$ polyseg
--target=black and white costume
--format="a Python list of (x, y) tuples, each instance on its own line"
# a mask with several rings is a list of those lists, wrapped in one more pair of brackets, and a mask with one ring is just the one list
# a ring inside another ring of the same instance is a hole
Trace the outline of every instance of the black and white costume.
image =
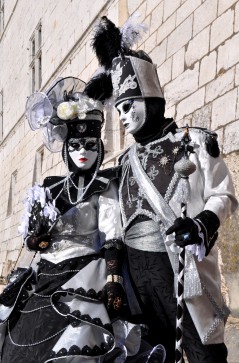
[[(67, 177), (49, 177), (44, 180), (43, 186), (32, 186), (25, 204), (27, 209), (20, 230), (29, 249), (39, 251), (41, 255), (35, 271), (31, 270), (23, 282), (17, 279), (8, 286), (0, 297), (1, 341), (1, 362), (8, 363), (86, 362), (92, 363), (103, 362), (104, 357), (116, 346), (125, 350), (117, 362), (123, 362), (128, 352), (124, 345), (129, 331), (132, 339), (131, 355), (138, 351), (140, 340), (140, 329), (129, 324), (124, 326), (124, 335), (120, 334), (121, 346), (116, 342), (109, 314), (117, 314), (122, 306), (124, 295), (122, 285), (121, 267), (122, 235), (121, 219), (118, 200), (117, 172), (111, 169), (99, 171), (99, 167), (103, 159), (103, 151), (100, 136), (103, 115), (100, 103), (84, 95), (77, 79), (70, 77), (56, 82), (46, 94), (36, 93), (28, 101), (27, 114), (32, 129), (43, 127), (45, 132), (45, 145), (50, 149), (63, 148), (63, 158), (68, 168)], [(71, 155), (84, 151), (79, 161), (84, 167), (93, 155), (93, 165), (85, 170), (75, 165)], [(108, 306), (107, 312), (105, 301)]]
[(178, 257), (182, 246), (186, 249), (185, 283), (184, 300), (186, 305), (184, 318), (183, 347), (190, 363), (226, 363), (227, 350), (224, 344), (224, 322), (229, 312), (225, 306), (220, 292), (220, 276), (217, 257), (217, 248), (213, 247), (217, 237), (217, 231), (221, 223), (235, 211), (237, 204), (231, 179), (227, 167), (220, 156), (215, 134), (205, 130), (194, 128), (189, 129), (187, 152), (194, 164), (196, 171), (189, 176), (191, 198), (187, 205), (187, 219), (181, 220), (181, 205), (174, 199), (187, 190), (179, 192), (180, 176), (174, 167), (184, 158), (185, 151), (182, 147), (184, 132), (178, 129), (173, 120), (164, 118), (165, 102), (159, 82), (156, 69), (148, 55), (142, 51), (136, 52), (131, 49), (133, 40), (140, 32), (139, 26), (127, 36), (125, 29), (133, 29), (128, 25), (120, 29), (116, 28), (107, 18), (103, 17), (96, 29), (93, 41), (93, 47), (105, 73), (99, 74), (95, 78), (107, 79), (108, 85), (111, 83), (115, 104), (123, 124), (135, 139), (136, 143), (129, 148), (120, 159), (122, 171), (119, 191), (124, 233), (124, 241), (127, 249), (128, 263), (132, 280), (143, 314), (142, 319), (149, 327), (148, 340), (153, 344), (162, 343), (166, 349), (166, 362), (171, 363), (175, 361), (176, 300), (174, 287), (178, 272)]

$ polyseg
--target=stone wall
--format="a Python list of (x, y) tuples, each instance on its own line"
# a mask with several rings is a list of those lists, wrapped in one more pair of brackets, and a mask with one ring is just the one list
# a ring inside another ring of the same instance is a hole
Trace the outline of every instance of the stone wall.
[[(0, 276), (5, 275), (12, 266), (23, 261), (27, 263), (33, 258), (31, 253), (27, 258), (24, 251), (19, 259), (19, 252), (22, 242), (16, 231), (22, 214), (22, 201), (28, 188), (32, 185), (37, 150), (42, 147), (41, 133), (30, 131), (24, 116), (24, 108), (26, 97), (30, 94), (29, 79), (29, 40), (40, 20), (42, 24), (42, 89), (48, 87), (53, 80), (60, 76), (73, 75), (87, 81), (97, 67), (97, 62), (90, 48), (92, 26), (99, 16), (106, 15), (118, 25), (122, 25), (129, 15), (139, 12), (139, 19), (145, 23), (149, 29), (138, 46), (149, 54), (157, 65), (158, 73), (167, 103), (166, 116), (175, 118), (180, 127), (187, 123), (192, 126), (207, 127), (217, 132), (222, 154), (232, 174), (237, 196), (239, 196), (239, 165), (238, 161), (239, 147), (239, 100), (238, 96), (239, 84), (239, 1), (231, 0), (101, 0), (95, 2), (72, 0), (31, 1), (25, 0), (5, 1), (4, 15), (5, 30), (0, 36), (0, 91), (3, 90), (3, 137), (0, 147), (2, 171), (0, 186), (1, 193), (0, 230), (1, 245), (0, 254)], [(223, 264), (222, 268), (225, 278), (225, 284), (231, 288), (225, 289), (227, 298), (235, 314), (239, 314), (239, 263), (238, 213), (221, 227), (220, 245)], [(115, 110), (107, 119), (104, 132), (106, 148), (106, 157), (104, 167), (115, 165), (117, 157), (123, 149), (132, 143), (132, 137), (124, 135)], [(65, 170), (59, 153), (52, 154), (44, 147), (43, 163), (40, 180), (49, 175), (64, 174)], [(8, 217), (10, 187), (13, 172), (16, 178), (12, 211)]]

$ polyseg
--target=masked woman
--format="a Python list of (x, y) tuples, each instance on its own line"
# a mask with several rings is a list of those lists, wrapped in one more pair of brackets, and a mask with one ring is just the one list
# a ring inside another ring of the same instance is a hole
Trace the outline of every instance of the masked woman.
[[(121, 222), (118, 205), (116, 174), (112, 169), (98, 171), (104, 156), (103, 144), (100, 137), (103, 120), (102, 104), (83, 93), (84, 83), (76, 78), (70, 77), (58, 80), (47, 93), (35, 93), (27, 101), (27, 117), (32, 129), (43, 128), (44, 144), (52, 151), (57, 151), (61, 148), (64, 162), (67, 168), (67, 177), (54, 176), (46, 178), (41, 187), (37, 185), (32, 187), (25, 202), (26, 212), (20, 229), (28, 249), (40, 252), (40, 259), (36, 271), (29, 269), (11, 283), (0, 297), (0, 311), (2, 346), (1, 361), (5, 363), (88, 362), (102, 362), (103, 358), (113, 347), (115, 343), (108, 312), (113, 315), (119, 312), (123, 303), (123, 294), (121, 270)], [(103, 302), (103, 295), (107, 298), (108, 313)]]

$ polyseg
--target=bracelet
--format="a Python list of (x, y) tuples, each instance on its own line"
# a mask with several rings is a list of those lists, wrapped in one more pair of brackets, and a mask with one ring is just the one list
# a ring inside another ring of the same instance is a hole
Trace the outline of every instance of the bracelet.
[(123, 287), (123, 277), (119, 275), (117, 275), (111, 274), (113, 275), (108, 275), (107, 278), (107, 282), (115, 282), (120, 283)]

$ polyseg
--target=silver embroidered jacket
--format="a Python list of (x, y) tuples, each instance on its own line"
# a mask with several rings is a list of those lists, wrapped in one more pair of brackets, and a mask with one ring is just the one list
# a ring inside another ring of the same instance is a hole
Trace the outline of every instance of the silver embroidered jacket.
[[(218, 216), (221, 224), (234, 212), (237, 206), (233, 185), (227, 168), (221, 157), (211, 157), (205, 147), (206, 135), (202, 130), (190, 130), (191, 142), (195, 152), (190, 155), (190, 159), (196, 164), (196, 170), (189, 178), (191, 190), (191, 199), (187, 206), (187, 215), (192, 218), (204, 210), (210, 210)], [(166, 251), (171, 255), (173, 254), (168, 247), (164, 245), (165, 239), (165, 228), (169, 227), (163, 223), (159, 216), (147, 201), (143, 192), (144, 188), (139, 186), (146, 181), (139, 174), (135, 178), (129, 160), (129, 152), (127, 152), (121, 160), (122, 168), (122, 175), (120, 185), (120, 201), (122, 212), (123, 226), (126, 244), (132, 247), (144, 250), (161, 252)], [(218, 265), (217, 249), (215, 246), (201, 263), (195, 259), (194, 266), (200, 279), (201, 293), (190, 297), (185, 297), (186, 304), (199, 334), (203, 344), (212, 344), (221, 343), (224, 338), (224, 319), (228, 314), (228, 310), (225, 306), (220, 292), (220, 276)], [(137, 154), (140, 162), (150, 181), (153, 189), (155, 189), (162, 201), (162, 212), (166, 205), (169, 212), (175, 219), (181, 215), (181, 206), (174, 199), (179, 177), (173, 168), (174, 163), (181, 158), (179, 147), (183, 133), (179, 132), (174, 135), (170, 132), (164, 137), (150, 143), (145, 146), (136, 145)], [(131, 228), (131, 222), (143, 215), (145, 227), (144, 233), (140, 228), (141, 222)], [(154, 224), (147, 228), (150, 219)], [(158, 243), (156, 239), (156, 229), (158, 229)], [(131, 151), (136, 147), (132, 145)], [(171, 264), (172, 259), (170, 255)]]

